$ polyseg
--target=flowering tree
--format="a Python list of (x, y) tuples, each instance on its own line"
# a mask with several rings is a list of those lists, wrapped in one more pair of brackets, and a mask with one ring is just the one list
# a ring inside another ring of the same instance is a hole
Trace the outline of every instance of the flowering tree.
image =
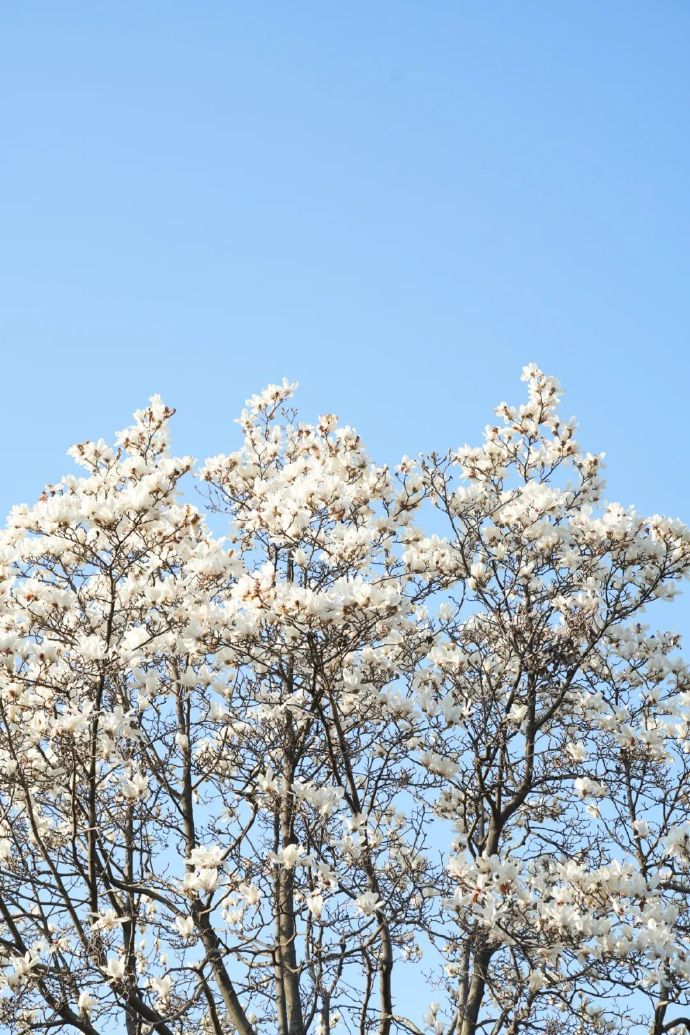
[[(482, 446), (402, 461), (395, 473), (370, 461), (356, 432), (329, 415), (308, 426), (287, 405), (295, 385), (272, 386), (246, 403), (241, 449), (195, 468), (192, 458), (169, 456), (167, 426), (172, 412), (156, 397), (110, 445), (84, 442), (70, 451), (86, 473), (47, 487), (36, 505), (14, 507), (0, 542), (0, 1019), (1, 1030), (178, 1035), (323, 1035), (327, 1032), (517, 1035), (521, 1033), (690, 1032), (684, 1012), (690, 990), (690, 677), (673, 636), (641, 624), (646, 606), (672, 596), (690, 569), (690, 531), (680, 523), (602, 503), (601, 459), (578, 449), (572, 423), (558, 419), (558, 383), (528, 366), (528, 402), (517, 408), (502, 404)], [(429, 990), (420, 1006), (405, 991), (413, 965)], [(181, 491), (192, 482), (205, 489), (207, 518)], [(225, 539), (208, 528), (222, 521)]]

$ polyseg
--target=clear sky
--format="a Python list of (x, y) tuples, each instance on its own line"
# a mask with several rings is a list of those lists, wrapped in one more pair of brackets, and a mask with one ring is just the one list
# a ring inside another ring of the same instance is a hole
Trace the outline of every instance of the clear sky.
[(63, 452), (75, 439), (110, 434), (155, 390), (178, 408), (176, 446), (200, 456), (234, 447), (238, 432), (232, 422), (247, 395), (285, 374), (301, 382), (305, 415), (332, 410), (358, 427), (377, 459), (478, 440), (496, 402), (520, 399), (519, 370), (534, 359), (568, 388), (563, 410), (580, 417), (585, 445), (608, 453), (611, 496), (690, 520), (686, 426), (690, 316), (690, 6), (684, 0), (502, 3), (303, 3), (161, 2), (102, 4), (49, 1), (0, 5), (0, 340), (2, 383), (0, 509), (33, 496), (70, 466)]
[(300, 381), (305, 416), (333, 410), (358, 427), (376, 460), (395, 461), (402, 453), (479, 441), (496, 402), (521, 400), (520, 367), (535, 360), (566, 385), (565, 414), (580, 417), (584, 445), (608, 452), (610, 497), (690, 520), (687, 443), (690, 322), (690, 4), (685, 0), (446, 2), (245, 3), (120, 0), (116, 3), (5, 0), (0, 7), (0, 511), (36, 495), (71, 466), (64, 449), (87, 436), (109, 438), (154, 391), (177, 408), (175, 446), (200, 457), (237, 447), (238, 431), (232, 421), (248, 395), (284, 375)]

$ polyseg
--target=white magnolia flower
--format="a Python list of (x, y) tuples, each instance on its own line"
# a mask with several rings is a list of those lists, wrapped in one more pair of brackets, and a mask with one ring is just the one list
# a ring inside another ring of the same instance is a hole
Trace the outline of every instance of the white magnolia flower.
[(123, 781), (122, 786), (122, 791), (126, 798), (132, 801), (138, 800), (146, 795), (150, 789), (148, 780), (144, 774), (140, 773), (135, 773), (132, 777)]
[(26, 977), (34, 967), (38, 965), (39, 961), (39, 956), (28, 950), (23, 956), (14, 957), (12, 961), (14, 966), (15, 975), (18, 977)]
[(532, 969), (528, 979), (528, 987), (530, 991), (537, 991), (546, 984), (546, 979), (543, 971), (539, 969)]
[(121, 957), (110, 957), (107, 961), (105, 970), (110, 981), (120, 980), (125, 976), (125, 960)]
[(362, 894), (355, 899), (355, 904), (358, 910), (365, 915), (369, 915), (374, 913), (382, 907), (383, 903), (379, 897), (371, 890)]
[(288, 868), (293, 868), (299, 864), (303, 860), (306, 855), (306, 850), (302, 845), (294, 843), (282, 847), (278, 853), (269, 852), (269, 858), (276, 864)]
[(528, 712), (528, 706), (525, 704), (518, 704), (516, 703), (511, 706), (507, 717), (509, 722), (517, 727), (519, 727)]
[(601, 797), (606, 793), (606, 787), (600, 782), (587, 777), (580, 777), (575, 779), (574, 786), (577, 796), (583, 799), (590, 795)]
[(185, 890), (193, 892), (204, 892), (208, 894), (214, 890), (218, 882), (219, 874), (217, 869), (205, 867), (205, 868), (186, 873), (183, 879), (183, 886)]
[(97, 1001), (88, 991), (82, 991), (79, 995), (77, 1002), (79, 1013), (88, 1018), (91, 1016), (92, 1007), (94, 1006)]
[(261, 392), (255, 394), (248, 398), (245, 403), (250, 413), (254, 415), (268, 409), (272, 409), (279, 405), (293, 394), (296, 390), (298, 386), (297, 382), (290, 383), (285, 377), (280, 385), (270, 384)]
[(585, 761), (588, 756), (587, 748), (581, 743), (573, 743), (566, 744), (566, 752), (571, 760), (577, 763)]
[(677, 857), (681, 858), (688, 855), (688, 847), (690, 844), (690, 823), (679, 826), (671, 827), (667, 836), (662, 839), (664, 846), (666, 855), (670, 857)]
[(172, 986), (172, 978), (168, 975), (152, 978), (150, 982), (151, 988), (156, 992), (158, 999), (165, 999), (169, 996)]
[(480, 588), (488, 580), (489, 576), (488, 570), (483, 562), (478, 560), (473, 563), (470, 568), (470, 576), (468, 579), (468, 583), (471, 588)]
[(198, 868), (208, 867), (213, 868), (218, 868), (222, 863), (224, 854), (223, 850), (218, 844), (210, 847), (202, 846), (198, 846), (191, 851), (189, 858), (189, 862)]
[(183, 937), (187, 937), (191, 936), (195, 928), (195, 923), (192, 916), (178, 916), (175, 920), (175, 925), (178, 931)]
[(316, 892), (306, 898), (306, 903), (309, 910), (316, 919), (320, 918), (322, 914), (324, 903), (323, 897), (320, 892)]
[(239, 893), (248, 905), (253, 906), (257, 904), (261, 897), (261, 892), (255, 885), (242, 883), (238, 888)]
[(119, 917), (113, 908), (94, 914), (92, 925), (93, 930), (111, 930), (125, 923), (128, 917), (123, 916)]
[(440, 1004), (434, 1001), (432, 1001), (428, 1006), (424, 1016), (424, 1022), (428, 1025), (432, 1025), (435, 1023), (437, 1015), (440, 1009)]

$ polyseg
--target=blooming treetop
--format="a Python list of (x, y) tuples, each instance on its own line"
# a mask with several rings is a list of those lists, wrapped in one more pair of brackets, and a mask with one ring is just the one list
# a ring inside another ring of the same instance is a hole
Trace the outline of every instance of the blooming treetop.
[[(652, 602), (672, 598), (690, 569), (690, 533), (682, 523), (603, 503), (602, 458), (579, 449), (573, 422), (558, 418), (558, 382), (531, 366), (523, 370), (529, 400), (517, 408), (502, 403), (480, 446), (403, 460), (394, 472), (371, 462), (357, 433), (328, 414), (306, 425), (287, 404), (296, 386), (286, 381), (250, 398), (240, 419), (241, 447), (196, 467), (192, 458), (170, 456), (167, 427), (172, 413), (156, 396), (114, 443), (84, 442), (69, 451), (84, 472), (47, 487), (35, 505), (13, 508), (0, 544), (0, 1022), (8, 1032), (51, 1031), (280, 1035), (342, 1031), (447, 1035), (688, 1031), (690, 846), (689, 722), (690, 678), (674, 635), (652, 631), (641, 619)], [(206, 490), (207, 510), (227, 515), (227, 536), (218, 539), (182, 488), (191, 482)], [(406, 961), (418, 962), (430, 990), (420, 1010), (405, 996)]]

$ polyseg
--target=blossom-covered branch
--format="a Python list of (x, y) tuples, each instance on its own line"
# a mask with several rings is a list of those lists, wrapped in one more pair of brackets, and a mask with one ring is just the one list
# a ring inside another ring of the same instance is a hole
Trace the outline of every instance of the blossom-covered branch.
[[(480, 446), (403, 460), (395, 470), (371, 462), (357, 433), (329, 414), (304, 424), (289, 405), (296, 386), (286, 381), (250, 398), (240, 419), (241, 445), (202, 464), (170, 454), (168, 428), (173, 412), (155, 396), (113, 444), (86, 441), (69, 451), (84, 472), (47, 487), (35, 505), (13, 508), (0, 544), (0, 1025), (10, 1033), (37, 1031), (181, 1035), (432, 1032), (436, 1035), (679, 1031), (687, 1027), (690, 865), (689, 674), (676, 637), (642, 623), (645, 611), (674, 596), (690, 569), (690, 531), (679, 522), (603, 502), (602, 457), (579, 449), (573, 422), (558, 417), (558, 383), (531, 365), (523, 372), (529, 399), (518, 408), (502, 403)], [(408, 991), (411, 964), (429, 986), (424, 1003), (413, 1003)]]

